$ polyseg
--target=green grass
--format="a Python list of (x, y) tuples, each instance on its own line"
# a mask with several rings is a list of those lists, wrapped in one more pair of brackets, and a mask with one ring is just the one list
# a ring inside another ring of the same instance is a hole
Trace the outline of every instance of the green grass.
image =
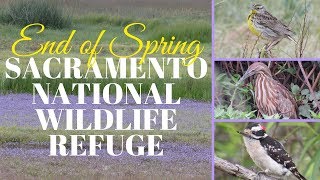
[(165, 39), (170, 39), (174, 35), (176, 39), (183, 41), (189, 41), (198, 40), (203, 43), (207, 43), (211, 42), (211, 26), (210, 22), (206, 21), (198, 20), (194, 21), (193, 19), (193, 21), (185, 22), (185, 21), (170, 23), (167, 25), (160, 24), (153, 29), (155, 29), (151, 34), (149, 39), (161, 39), (161, 37), (165, 37)]
[(2, 23), (18, 25), (22, 27), (34, 23), (42, 23), (47, 27), (60, 29), (71, 26), (71, 21), (70, 17), (63, 12), (63, 6), (59, 5), (57, 1), (35, 0), (21, 0), (19, 1), (14, 1), (9, 3), (1, 12), (0, 16), (0, 20)]
[[(202, 144), (208, 146), (211, 144), (211, 133), (205, 133), (198, 131), (180, 131), (178, 132), (174, 131), (172, 132), (155, 130), (153, 131), (117, 131), (113, 130), (103, 131), (73, 131), (57, 130), (49, 129), (44, 131), (44, 130), (36, 128), (12, 127), (0, 127), (0, 144), (11, 142), (15, 142), (21, 145), (26, 145), (30, 143), (30, 142), (37, 143), (40, 145), (44, 143), (49, 143), (49, 135), (65, 135), (70, 143), (70, 135), (108, 135), (108, 134), (117, 136), (122, 135), (126, 137), (136, 134), (143, 135), (148, 135), (161, 134), (163, 138), (163, 142), (174, 142), (194, 144)], [(121, 140), (116, 138), (115, 141), (115, 148), (121, 148)]]
[[(175, 83), (173, 86), (173, 98), (177, 99), (181, 97), (190, 99), (194, 99), (206, 101), (211, 101), (211, 83), (209, 78), (205, 78), (200, 80), (195, 81), (189, 78), (183, 78), (179, 80), (164, 79), (142, 80), (112, 80), (107, 79), (103, 80), (104, 81), (91, 78), (85, 80), (67, 79), (53, 79), (43, 78), (39, 80), (34, 80), (31, 76), (27, 76), (26, 80), (21, 77), (13, 80), (9, 79), (1, 79), (0, 88), (2, 94), (13, 93), (33, 93), (33, 83), (40, 83), (44, 89), (47, 87), (46, 83), (50, 83), (50, 93), (55, 94), (60, 83), (64, 84), (67, 94), (72, 94), (77, 95), (77, 89), (72, 91), (72, 83), (100, 83), (100, 87), (101, 91), (107, 84), (111, 83), (115, 83), (119, 84), (122, 88), (123, 92), (127, 91), (125, 83), (133, 83), (137, 90), (139, 87), (139, 83), (142, 83), (141, 90), (142, 94), (148, 94), (152, 83), (156, 84), (158, 90), (162, 96), (165, 95), (165, 83)], [(86, 89), (85, 92), (86, 95), (92, 95), (92, 91)], [(110, 93), (115, 95), (115, 89), (112, 88)]]
[[(35, 56), (38, 67), (40, 68), (45, 59), (52, 56), (59, 57), (76, 57), (81, 58), (83, 65), (80, 69), (85, 69), (88, 55), (80, 55), (78, 50), (81, 44), (86, 40), (90, 40), (94, 42), (101, 30), (107, 30), (99, 46), (104, 48), (97, 58), (112, 57), (108, 49), (109, 42), (115, 37), (118, 37), (115, 46), (115, 52), (123, 55), (133, 53), (137, 48), (136, 42), (123, 35), (123, 27), (132, 22), (141, 22), (147, 25), (145, 32), (140, 32), (140, 28), (133, 29), (133, 33), (143, 40), (145, 45), (147, 40), (151, 41), (155, 40), (160, 41), (162, 35), (167, 41), (171, 40), (171, 36), (176, 36), (176, 41), (183, 41), (200, 40), (204, 50), (200, 56), (206, 60), (209, 66), (207, 76), (200, 80), (195, 80), (191, 78), (185, 77), (186, 71), (182, 71), (182, 79), (173, 81), (167, 78), (163, 79), (153, 78), (141, 81), (148, 87), (153, 81), (159, 84), (161, 93), (163, 95), (163, 87), (160, 86), (165, 82), (176, 82), (174, 98), (180, 97), (207, 101), (211, 100), (211, 27), (210, 22), (211, 17), (209, 9), (194, 8), (188, 9), (182, 8), (171, 9), (169, 14), (167, 8), (159, 7), (130, 7), (118, 2), (120, 6), (109, 7), (110, 3), (94, 6), (98, 9), (94, 11), (90, 8), (93, 4), (88, 5), (88, 8), (81, 8), (84, 6), (75, 1), (70, 1), (71, 4), (66, 5), (65, 9), (67, 13), (72, 14), (72, 27), (58, 30), (50, 28), (46, 28), (44, 32), (39, 34), (35, 34), (36, 28), (28, 30), (27, 34), (32, 37), (32, 41), (19, 45), (19, 52), (26, 52), (35, 51), (39, 46), (47, 41), (59, 41), (67, 39), (72, 29), (77, 31), (72, 41), (72, 51), (67, 55), (51, 55), (47, 53)], [(33, 91), (30, 83), (38, 80), (33, 80), (29, 77), (25, 80), (20, 78), (13, 81), (4, 78), (4, 72), (7, 72), (4, 61), (8, 58), (14, 56), (11, 51), (11, 46), (16, 40), (20, 38), (19, 33), (22, 27), (5, 23), (0, 25), (0, 33), (2, 36), (0, 47), (2, 51), (0, 55), (0, 81), (0, 92), (5, 93), (20, 93), (25, 92), (30, 93)], [(22, 70), (26, 68), (28, 58), (20, 58), (20, 66)], [(174, 71), (171, 64), (165, 67), (166, 74), (170, 75)], [(58, 84), (58, 80), (51, 80), (44, 78), (40, 82), (50, 82), (54, 86)], [(108, 80), (101, 83), (116, 82), (123, 85), (127, 81), (121, 80)], [(53, 63), (52, 72), (57, 72), (57, 69), (63, 68), (57, 63)], [(166, 57), (168, 56), (157, 53), (152, 57)], [(65, 83), (70, 83), (75, 82), (74, 80), (60, 80)], [(88, 79), (87, 82), (97, 82), (98, 80)], [(138, 83), (135, 79), (127, 82)], [(101, 72), (105, 71), (103, 62)], [(167, 57), (183, 57), (177, 55)], [(136, 56), (141, 56), (142, 52)], [(146, 63), (143, 68), (147, 67)], [(82, 79), (81, 82), (86, 82)]]

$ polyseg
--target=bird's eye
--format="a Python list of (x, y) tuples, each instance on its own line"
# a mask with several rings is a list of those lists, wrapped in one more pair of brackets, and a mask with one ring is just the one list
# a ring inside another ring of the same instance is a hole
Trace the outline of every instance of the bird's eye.
[(257, 11), (258, 10), (262, 9), (262, 6), (256, 6)]
[(264, 136), (264, 131), (262, 130), (258, 130), (260, 131), (254, 131), (251, 133), (257, 136)]

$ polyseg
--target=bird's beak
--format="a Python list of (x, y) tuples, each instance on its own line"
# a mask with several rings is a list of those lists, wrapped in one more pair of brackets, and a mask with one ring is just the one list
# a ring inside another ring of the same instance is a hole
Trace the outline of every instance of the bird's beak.
[(250, 137), (250, 130), (246, 129), (242, 132), (240, 131), (238, 131), (236, 132), (244, 136), (245, 137), (251, 138)]
[(252, 75), (250, 71), (247, 71), (239, 80), (236, 85), (237, 87), (239, 85), (246, 79), (250, 76)]

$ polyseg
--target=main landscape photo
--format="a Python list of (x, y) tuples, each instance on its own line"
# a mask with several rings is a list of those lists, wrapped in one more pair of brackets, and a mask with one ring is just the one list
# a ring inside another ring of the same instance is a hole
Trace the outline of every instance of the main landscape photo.
[(206, 0), (195, 1), (187, 0), (160, 1), (154, 0), (109, 1), (97, 0), (90, 1), (80, 0), (18, 0), (14, 1), (2, 0), (0, 10), (0, 63), (0, 179), (170, 179), (210, 179), (212, 171), (211, 132), (211, 54), (211, 2)]

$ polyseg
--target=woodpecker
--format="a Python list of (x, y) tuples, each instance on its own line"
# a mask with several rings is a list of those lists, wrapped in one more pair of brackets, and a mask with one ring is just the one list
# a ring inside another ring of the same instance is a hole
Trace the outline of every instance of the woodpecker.
[(272, 175), (279, 177), (290, 177), (294, 176), (300, 180), (306, 180), (306, 178), (300, 174), (295, 165), (292, 159), (289, 155), (285, 150), (283, 145), (281, 143), (267, 135), (265, 127), (257, 123), (249, 123), (243, 132), (237, 132), (244, 136), (243, 137), (246, 148), (248, 153), (254, 162), (259, 168), (263, 170), (265, 174)]

